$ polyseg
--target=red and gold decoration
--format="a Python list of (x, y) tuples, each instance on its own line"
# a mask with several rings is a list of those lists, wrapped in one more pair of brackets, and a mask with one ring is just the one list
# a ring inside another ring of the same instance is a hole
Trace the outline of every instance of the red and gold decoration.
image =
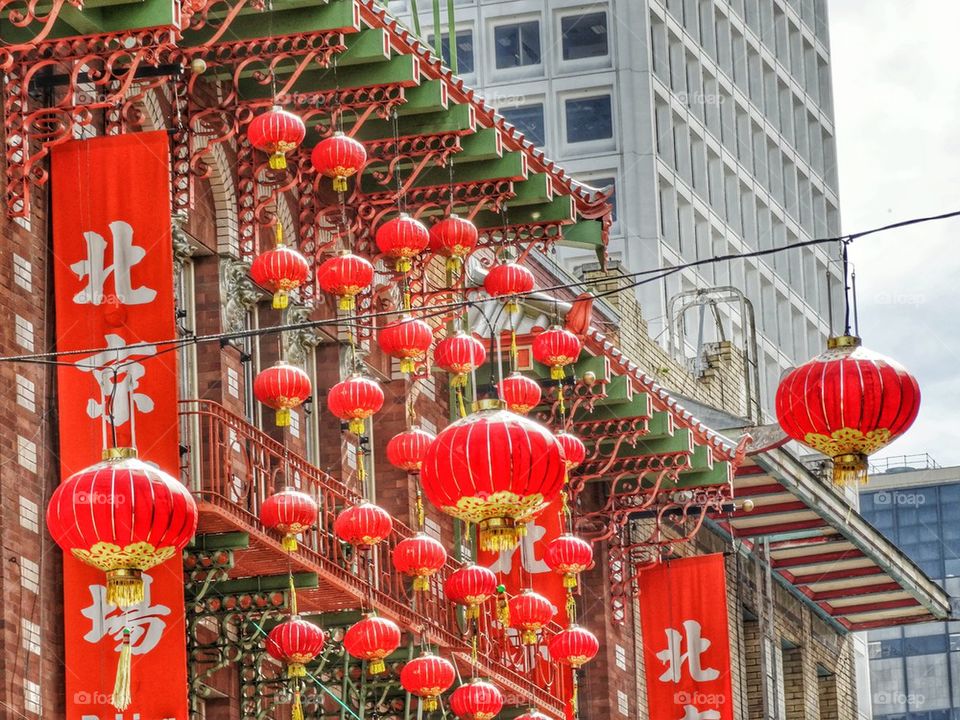
[(297, 250), (283, 244), (281, 225), (277, 225), (277, 243), (275, 247), (260, 254), (254, 260), (250, 269), (250, 275), (253, 282), (273, 293), (273, 309), (286, 309), (289, 304), (289, 293), (304, 284), (309, 276), (310, 269), (307, 259)]
[(274, 530), (283, 534), (282, 546), (290, 553), (298, 548), (297, 535), (315, 525), (317, 521), (319, 508), (313, 498), (305, 493), (290, 488), (286, 488), (268, 497), (263, 503), (260, 512), (260, 518), (265, 527)]
[(500, 398), (506, 405), (509, 410), (522, 415), (527, 414), (541, 403), (542, 392), (539, 384), (531, 378), (519, 372), (513, 372), (498, 383), (497, 387)]
[(431, 712), (436, 710), (438, 706), (438, 697), (444, 692), (451, 687), (455, 679), (455, 669), (450, 661), (426, 651), (420, 656), (409, 661), (404, 665), (400, 673), (400, 683), (406, 691), (420, 698), (421, 706), (424, 712)]
[(389, 536), (393, 528), (392, 518), (386, 510), (370, 502), (364, 501), (357, 505), (345, 508), (337, 517), (334, 522), (334, 533), (341, 540), (352, 545), (364, 548), (371, 547), (381, 542)]
[(565, 372), (563, 368), (578, 361), (581, 350), (581, 342), (575, 334), (558, 326), (554, 326), (535, 336), (532, 348), (534, 359), (538, 362), (549, 367), (551, 371), (551, 378), (555, 380), (563, 380)]
[(476, 246), (479, 236), (476, 226), (471, 222), (455, 214), (451, 214), (433, 225), (429, 230), (430, 240), (429, 248), (433, 251), (447, 258), (447, 268), (452, 271), (462, 267), (463, 261)]
[(400, 215), (386, 222), (377, 229), (375, 236), (376, 243), (381, 252), (395, 260), (395, 268), (397, 272), (406, 273), (412, 269), (412, 259), (423, 252), (428, 246), (430, 242), (429, 232), (424, 225), (405, 213)]
[(348, 179), (364, 169), (367, 159), (367, 152), (362, 144), (338, 131), (332, 136), (320, 141), (313, 149), (311, 155), (311, 161), (314, 168), (318, 173), (333, 180), (332, 189), (339, 193), (347, 192), (348, 186)]
[(459, 720), (492, 720), (502, 709), (504, 702), (503, 694), (498, 687), (489, 682), (474, 678), (455, 689), (450, 696), (450, 709)]
[(510, 598), (508, 602), (510, 626), (520, 631), (522, 645), (535, 645), (538, 641), (540, 632), (553, 618), (557, 611), (555, 606), (548, 599), (532, 590), (527, 589), (523, 592)]
[(556, 538), (548, 544), (544, 559), (545, 564), (554, 572), (563, 576), (563, 583), (565, 588), (575, 588), (578, 583), (578, 575), (593, 565), (593, 551), (592, 546), (589, 542), (570, 534), (565, 534)]
[(591, 632), (574, 624), (556, 634), (549, 640), (548, 645), (550, 656), (553, 660), (573, 668), (578, 669), (595, 657), (599, 649), (599, 643), (597, 637)]
[(365, 420), (373, 415), (382, 408), (384, 401), (383, 391), (376, 381), (358, 374), (354, 374), (334, 385), (329, 391), (327, 398), (328, 408), (333, 415), (348, 423), (348, 430), (357, 435), (363, 435), (365, 428)]
[(317, 625), (303, 619), (298, 615), (294, 615), (289, 619), (276, 625), (268, 634), (266, 642), (266, 651), (274, 658), (286, 664), (287, 678), (301, 678), (306, 676), (306, 664), (312, 661), (322, 653), (325, 645), (325, 634)]
[(868, 456), (892, 442), (912, 425), (919, 411), (920, 391), (916, 379), (896, 361), (862, 347), (859, 337), (846, 335), (831, 338), (825, 352), (788, 373), (780, 383), (776, 396), (777, 418), (784, 431), (792, 438), (833, 459), (833, 481), (839, 485), (867, 481)]
[(288, 427), (290, 422), (291, 409), (298, 407), (311, 395), (312, 389), (310, 378), (302, 369), (280, 360), (273, 366), (258, 373), (254, 381), (254, 395), (258, 401), (275, 410), (275, 423), (277, 427)]
[(270, 155), (269, 164), (271, 169), (282, 170), (287, 168), (286, 155), (298, 147), (305, 140), (306, 128), (302, 118), (275, 105), (272, 109), (254, 117), (248, 128), (247, 137), (253, 147)]
[(372, 615), (368, 615), (349, 628), (345, 633), (343, 639), (343, 647), (353, 658), (369, 661), (369, 672), (374, 675), (383, 673), (386, 669), (384, 659), (392, 653), (399, 647), (401, 640), (401, 632), (398, 626), (391, 620)]
[(365, 290), (372, 284), (374, 276), (374, 269), (372, 264), (366, 259), (345, 251), (324, 261), (317, 270), (317, 282), (324, 291), (336, 297), (338, 301), (338, 309), (345, 312), (354, 310), (356, 306), (356, 296)]
[(579, 466), (584, 460), (586, 456), (586, 448), (583, 442), (576, 436), (566, 432), (561, 432), (556, 434), (556, 438), (562, 449), (566, 467), (568, 471), (572, 470)]
[(387, 459), (393, 466), (408, 472), (419, 472), (428, 447), (435, 439), (434, 435), (417, 427), (413, 427), (394, 436), (388, 441), (386, 448)]
[(421, 480), (426, 498), (443, 512), (479, 526), (480, 548), (494, 551), (516, 548), (521, 527), (558, 497), (564, 482), (565, 472), (561, 448), (552, 434), (540, 424), (502, 408), (498, 401), (483, 401), (479, 411), (446, 427), (429, 447), (421, 469)]
[(525, 267), (515, 262), (507, 262), (493, 265), (484, 279), (484, 288), (490, 297), (507, 299), (507, 312), (516, 312), (519, 308), (517, 296), (528, 293), (535, 288), (535, 278), (532, 272)]
[(484, 363), (486, 356), (486, 350), (483, 343), (467, 333), (460, 331), (441, 340), (437, 345), (434, 351), (434, 361), (437, 366), (451, 374), (450, 384), (453, 388), (466, 386), (468, 374)]
[(413, 591), (426, 591), (429, 587), (429, 578), (435, 574), (443, 567), (447, 560), (447, 554), (443, 544), (421, 531), (412, 536), (401, 541), (394, 547), (392, 558), (395, 568), (401, 573), (413, 578)]
[(466, 606), (466, 618), (471, 619), (479, 617), (479, 607), (495, 595), (498, 583), (496, 576), (490, 569), (473, 563), (469, 563), (459, 568), (449, 575), (444, 585), (445, 594), (448, 600)]
[(423, 360), (433, 341), (433, 332), (429, 324), (424, 321), (404, 314), (401, 318), (382, 327), (378, 334), (378, 343), (383, 352), (392, 357), (400, 360), (400, 372), (405, 373), (411, 373), (415, 371), (417, 363)]

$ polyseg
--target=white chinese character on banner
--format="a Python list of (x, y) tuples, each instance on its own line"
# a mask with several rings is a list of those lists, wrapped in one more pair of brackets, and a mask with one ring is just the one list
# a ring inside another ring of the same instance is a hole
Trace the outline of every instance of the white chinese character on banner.
[(156, 647), (162, 636), (166, 624), (162, 617), (169, 615), (171, 611), (169, 607), (162, 605), (151, 606), (151, 587), (153, 580), (149, 575), (143, 573), (144, 589), (144, 599), (141, 603), (131, 606), (124, 611), (107, 601), (107, 586), (97, 584), (89, 586), (92, 601), (89, 607), (80, 612), (91, 621), (91, 628), (84, 637), (86, 641), (95, 644), (109, 636), (118, 642), (114, 649), (119, 652), (122, 645), (122, 638), (125, 628), (130, 630), (131, 653), (136, 656), (148, 653)]
[(131, 288), (131, 268), (145, 258), (146, 250), (133, 244), (133, 229), (127, 222), (115, 221), (109, 224), (112, 237), (112, 256), (113, 262), (110, 266), (105, 265), (107, 242), (103, 236), (93, 231), (84, 232), (83, 236), (86, 244), (86, 259), (72, 264), (71, 268), (80, 279), (87, 278), (87, 284), (72, 300), (78, 304), (102, 305), (107, 298), (104, 292), (104, 285), (108, 276), (112, 274), (116, 301), (125, 305), (138, 305), (152, 302), (158, 294), (156, 290), (143, 286), (136, 288)]
[(720, 720), (721, 716), (720, 712), (716, 710), (709, 710), (701, 711), (693, 705), (685, 705), (684, 709), (685, 713), (683, 717), (679, 720)]
[[(683, 624), (683, 634), (672, 628), (665, 629), (668, 644), (666, 649), (660, 651), (656, 655), (668, 669), (659, 677), (660, 681), (680, 682), (682, 673), (682, 665), (686, 662), (692, 679), (696, 681), (711, 681), (719, 678), (719, 670), (711, 668), (701, 668), (701, 655), (711, 646), (711, 640), (701, 637), (701, 626), (699, 622), (692, 620), (685, 620)], [(686, 652), (682, 652), (684, 636), (686, 634)]]
[[(537, 559), (533, 547), (546, 535), (546, 529), (535, 522), (529, 522), (526, 527), (526, 534), (522, 537), (523, 551), (520, 555), (523, 569), (530, 574), (535, 574), (551, 572), (549, 566), (541, 559)], [(513, 568), (513, 559), (520, 550), (519, 546), (512, 550), (501, 552), (497, 561), (489, 567), (495, 573), (502, 573), (509, 575)]]
[(102, 392), (103, 400), (88, 399), (87, 414), (92, 419), (109, 417), (112, 404), (112, 421), (117, 426), (123, 425), (129, 420), (132, 407), (140, 412), (148, 413), (154, 410), (154, 401), (149, 395), (137, 391), (141, 380), (146, 373), (146, 369), (143, 364), (129, 360), (134, 357), (150, 357), (156, 355), (156, 346), (150, 345), (128, 348), (122, 337), (114, 334), (105, 334), (106, 347), (110, 348), (76, 363), (77, 368), (83, 371), (92, 373)]

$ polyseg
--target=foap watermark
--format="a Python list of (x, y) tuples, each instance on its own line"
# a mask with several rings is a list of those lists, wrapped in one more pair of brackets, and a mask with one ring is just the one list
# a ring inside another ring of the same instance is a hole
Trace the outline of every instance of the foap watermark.
[(884, 305), (895, 305), (919, 307), (926, 304), (928, 300), (926, 295), (919, 293), (896, 293), (882, 292), (875, 295), (874, 299), (877, 304)]
[(73, 696), (73, 703), (76, 705), (111, 705), (112, 699), (111, 695), (101, 691), (76, 691)]
[(84, 505), (121, 505), (127, 500), (122, 496), (114, 496), (109, 493), (92, 491), (79, 491), (75, 497), (75, 502)]
[(926, 502), (926, 498), (923, 494), (906, 491), (880, 491), (874, 494), (874, 505), (881, 505), (904, 506), (918, 506), (922, 505)]
[(673, 697), (674, 703), (681, 706), (690, 705), (701, 707), (717, 707), (726, 704), (727, 698), (725, 694), (721, 693), (710, 693), (697, 690), (691, 691), (682, 690), (675, 693)]
[(898, 691), (881, 691), (873, 695), (873, 706), (892, 705), (905, 706), (914, 709), (921, 707), (925, 704), (925, 695), (917, 693), (906, 693)]
[(696, 105), (721, 105), (724, 101), (724, 95), (717, 93), (713, 93), (691, 92), (693, 93), (680, 92), (675, 95), (680, 102), (689, 106)]

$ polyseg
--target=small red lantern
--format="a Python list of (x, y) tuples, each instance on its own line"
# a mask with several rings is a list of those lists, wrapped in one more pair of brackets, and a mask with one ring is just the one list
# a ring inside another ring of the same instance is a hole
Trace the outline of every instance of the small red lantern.
[(509, 610), (510, 626), (521, 630), (521, 642), (526, 645), (537, 644), (539, 631), (550, 622), (556, 613), (556, 609), (548, 599), (533, 591), (528, 589), (510, 599), (508, 603)]
[(450, 216), (439, 221), (430, 228), (430, 249), (448, 258), (446, 267), (451, 270), (456, 270), (461, 266), (465, 257), (476, 247), (479, 235), (476, 226), (471, 222), (452, 213)]
[(384, 401), (384, 394), (377, 381), (355, 374), (341, 381), (329, 390), (327, 401), (328, 408), (332, 414), (344, 421), (349, 421), (349, 431), (357, 435), (363, 435), (365, 428), (365, 419), (370, 417), (382, 408)]
[(483, 343), (470, 335), (460, 331), (440, 341), (437, 345), (434, 352), (434, 359), (437, 366), (453, 375), (449, 384), (454, 387), (462, 387), (466, 385), (468, 374), (484, 363), (486, 356), (486, 351)]
[(455, 670), (452, 664), (444, 658), (425, 652), (419, 657), (413, 659), (406, 663), (400, 672), (400, 682), (404, 689), (421, 699), (422, 709), (426, 712), (431, 712), (437, 709), (439, 696), (453, 685), (455, 677)]
[(578, 537), (568, 534), (563, 534), (553, 540), (548, 545), (544, 557), (545, 564), (554, 572), (563, 575), (563, 584), (565, 588), (575, 588), (577, 584), (577, 575), (593, 565), (593, 549), (590, 543)]
[(393, 563), (398, 572), (413, 577), (413, 591), (426, 591), (429, 587), (429, 578), (441, 569), (447, 561), (447, 552), (439, 541), (422, 532), (418, 532), (413, 536), (398, 542), (393, 551)]
[(552, 637), (547, 645), (552, 659), (576, 669), (581, 667), (595, 657), (599, 649), (599, 642), (595, 635), (589, 631), (576, 625), (572, 625)]
[(579, 357), (581, 350), (581, 343), (575, 334), (558, 326), (554, 326), (535, 337), (532, 348), (534, 359), (538, 362), (551, 368), (551, 378), (558, 381), (563, 379), (565, 366), (575, 363)]
[(586, 456), (586, 449), (584, 443), (576, 436), (566, 432), (561, 432), (556, 434), (556, 438), (563, 451), (566, 467), (568, 471), (572, 470), (579, 466), (584, 460)]
[(366, 259), (345, 251), (324, 261), (317, 270), (317, 280), (321, 288), (326, 292), (337, 297), (338, 301), (338, 309), (342, 311), (351, 311), (355, 309), (356, 305), (355, 297), (371, 285), (374, 277), (374, 269), (372, 264)]
[(392, 518), (385, 510), (374, 504), (364, 501), (357, 505), (345, 508), (335, 519), (333, 529), (336, 536), (341, 540), (349, 544), (359, 547), (372, 547), (388, 537), (392, 530)]
[(250, 269), (250, 276), (254, 283), (273, 292), (273, 309), (286, 309), (289, 304), (289, 293), (302, 285), (309, 277), (309, 264), (306, 258), (295, 249), (278, 242), (277, 246), (258, 255), (254, 260)]
[(502, 401), (506, 403), (507, 409), (525, 416), (541, 402), (542, 394), (539, 384), (534, 380), (518, 372), (513, 372), (498, 383), (498, 393)]
[(389, 619), (368, 615), (349, 628), (345, 633), (343, 639), (343, 648), (354, 658), (369, 661), (369, 673), (378, 674), (385, 672), (386, 668), (384, 659), (396, 650), (401, 642), (401, 632), (398, 626)]
[(277, 427), (286, 427), (290, 425), (290, 409), (300, 406), (310, 395), (312, 390), (310, 378), (304, 371), (283, 361), (279, 361), (273, 366), (258, 373), (254, 381), (254, 394), (258, 401), (276, 410), (275, 423)]
[(260, 512), (260, 518), (265, 527), (283, 533), (282, 545), (284, 549), (291, 552), (297, 549), (297, 535), (315, 525), (318, 517), (318, 505), (311, 496), (290, 488), (286, 488), (272, 495), (263, 502)]
[(389, 356), (400, 359), (400, 372), (405, 373), (412, 373), (416, 368), (416, 363), (423, 360), (433, 341), (433, 332), (429, 324), (422, 320), (416, 319), (409, 315), (403, 315), (400, 319), (384, 326), (378, 333), (378, 342), (382, 350)]
[(494, 298), (508, 298), (507, 307), (507, 312), (515, 312), (520, 308), (515, 297), (533, 291), (535, 284), (535, 278), (532, 272), (525, 267), (515, 262), (507, 262), (495, 265), (490, 269), (484, 280), (484, 288), (489, 295)]
[(468, 619), (479, 617), (479, 607), (493, 596), (497, 589), (497, 579), (495, 574), (488, 568), (471, 563), (459, 568), (448, 576), (444, 586), (446, 597), (453, 602), (467, 606), (466, 615)]
[(286, 154), (297, 148), (305, 138), (306, 128), (303, 121), (299, 116), (284, 110), (279, 106), (274, 106), (272, 109), (253, 118), (248, 129), (248, 140), (254, 148), (270, 154), (269, 167), (275, 170), (282, 170), (287, 168)]
[(392, 437), (385, 448), (388, 461), (395, 467), (411, 472), (419, 472), (426, 450), (435, 439), (434, 435), (417, 427), (413, 427)]
[(290, 619), (280, 623), (269, 632), (266, 643), (266, 650), (274, 658), (287, 664), (287, 678), (301, 678), (306, 676), (306, 665), (320, 655), (325, 645), (325, 636), (323, 631), (316, 625), (303, 619), (297, 615), (293, 615)]
[(311, 154), (311, 161), (316, 171), (322, 175), (333, 180), (332, 186), (334, 191), (341, 193), (346, 192), (348, 188), (347, 180), (362, 170), (367, 161), (367, 156), (364, 146), (359, 142), (338, 131), (334, 135), (319, 142), (314, 148)]
[(430, 239), (428, 229), (421, 223), (405, 213), (386, 222), (377, 229), (375, 236), (376, 243), (381, 252), (396, 260), (396, 271), (404, 273), (409, 272), (412, 267), (411, 259), (421, 253), (428, 247)]
[(460, 720), (492, 720), (502, 709), (504, 702), (503, 696), (498, 687), (488, 682), (474, 678), (454, 690), (450, 697), (450, 707), (455, 716)]

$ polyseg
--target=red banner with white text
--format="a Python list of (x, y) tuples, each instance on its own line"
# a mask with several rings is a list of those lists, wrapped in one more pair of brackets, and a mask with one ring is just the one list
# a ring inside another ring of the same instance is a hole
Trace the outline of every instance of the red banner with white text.
[(639, 598), (649, 715), (650, 720), (733, 720), (730, 672), (731, 665), (724, 562), (722, 553), (668, 561), (653, 569), (642, 571), (639, 580), (640, 594)]
[[(160, 342), (176, 337), (169, 185), (170, 179), (168, 140), (163, 131), (97, 138), (58, 145), (52, 153), (53, 226), (56, 334), (58, 352), (96, 350), (67, 357), (74, 366), (62, 365), (58, 373), (61, 478), (99, 462), (104, 445), (137, 446), (140, 458), (173, 475), (179, 475), (176, 353)], [(122, 611), (106, 601), (105, 574), (68, 555), (64, 557), (64, 608), (67, 720), (187, 719), (187, 688), (183, 572), (179, 555), (144, 574), (145, 601)], [(124, 627), (131, 629), (132, 661), (132, 704), (121, 714), (110, 703)], [(106, 440), (112, 424), (117, 438)]]

